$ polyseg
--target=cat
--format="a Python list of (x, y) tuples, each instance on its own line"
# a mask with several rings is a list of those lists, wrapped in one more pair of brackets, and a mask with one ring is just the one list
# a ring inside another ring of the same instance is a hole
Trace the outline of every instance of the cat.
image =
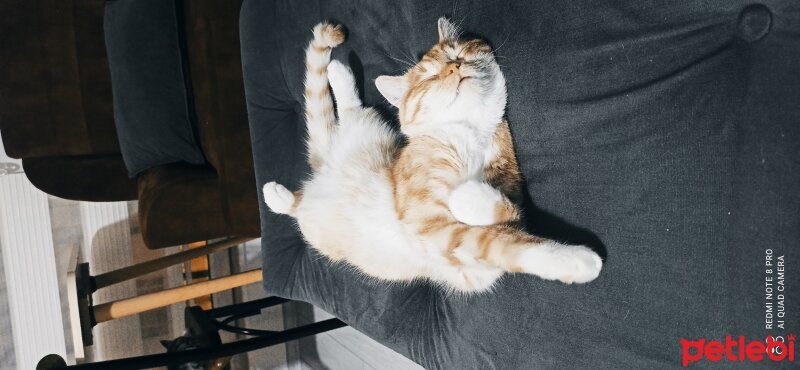
[(445, 18), (438, 19), (439, 40), (416, 65), (400, 76), (379, 76), (374, 83), (384, 98), (398, 109), (401, 135), (372, 108), (362, 106), (351, 70), (336, 60), (331, 61), (331, 49), (345, 41), (343, 26), (322, 22), (313, 28), (313, 38), (306, 50), (305, 113), (308, 135), (308, 160), (313, 173), (296, 193), (272, 181), (263, 186), (264, 201), (273, 212), (293, 216), (308, 244), (333, 261), (345, 261), (367, 275), (386, 281), (404, 282), (422, 278), (438, 283), (453, 292), (471, 293), (489, 290), (505, 272), (520, 272), (566, 283), (585, 283), (598, 277), (603, 260), (588, 247), (562, 244), (525, 233), (519, 224), (521, 179), (505, 115), (506, 97), (505, 79), (487, 42), (480, 39), (461, 39), (458, 28)]

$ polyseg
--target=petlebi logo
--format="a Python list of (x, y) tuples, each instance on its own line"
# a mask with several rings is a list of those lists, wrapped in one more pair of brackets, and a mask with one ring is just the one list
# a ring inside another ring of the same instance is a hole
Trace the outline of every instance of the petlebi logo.
[(702, 338), (694, 340), (680, 339), (682, 367), (687, 367), (691, 364), (704, 360), (715, 362), (723, 361), (738, 362), (757, 362), (766, 361), (781, 362), (786, 361), (795, 362), (795, 346), (796, 336), (793, 332), (785, 338), (768, 336), (765, 341), (759, 340), (746, 340), (744, 336), (733, 337), (728, 334), (723, 341)]
[(789, 319), (789, 311), (787, 305), (790, 286), (787, 282), (788, 267), (790, 263), (784, 254), (770, 248), (764, 250), (762, 263), (763, 271), (760, 283), (762, 290), (757, 293), (763, 301), (763, 309), (758, 313), (757, 322), (765, 331), (763, 336), (759, 338), (747, 338), (743, 335), (737, 336), (726, 335), (725, 338), (715, 339), (700, 338), (696, 339), (680, 338), (681, 352), (681, 361), (683, 368), (702, 361), (718, 362), (722, 361), (731, 362), (750, 363), (770, 361), (776, 363), (795, 363), (796, 351), (796, 336), (786, 324), (794, 322)]

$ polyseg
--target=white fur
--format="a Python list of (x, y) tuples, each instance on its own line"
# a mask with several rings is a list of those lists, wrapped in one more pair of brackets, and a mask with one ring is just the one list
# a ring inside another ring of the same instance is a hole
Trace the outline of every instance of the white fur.
[(338, 110), (361, 109), (361, 102), (356, 89), (356, 85), (354, 77), (350, 69), (338, 61), (332, 60), (327, 68), (329, 81), (332, 89), (335, 93), (335, 98)]
[(459, 221), (469, 225), (480, 226), (490, 225), (498, 222), (495, 215), (497, 205), (503, 201), (503, 194), (498, 190), (485, 183), (474, 180), (468, 180), (453, 190), (448, 199), (448, 206), (454, 217)]
[(339, 126), (333, 137), (334, 149), (329, 154), (323, 167), (308, 181), (303, 184), (303, 198), (296, 212), (298, 223), (307, 241), (327, 255), (337, 255), (336, 248), (347, 248), (347, 260), (369, 275), (385, 279), (409, 281), (421, 275), (427, 260), (418, 251), (408, 247), (413, 245), (397, 221), (393, 203), (393, 194), (385, 170), (390, 164), (397, 138), (389, 128), (380, 122), (375, 112), (363, 112), (360, 117), (353, 115), (346, 123)]
[(534, 274), (544, 279), (560, 281), (566, 283), (586, 283), (597, 278), (602, 268), (602, 260), (595, 252), (583, 246), (565, 245), (551, 242), (544, 245), (540, 245), (535, 248), (526, 249), (521, 255), (519, 259), (520, 266), (524, 272)]
[[(276, 213), (292, 213), (308, 243), (332, 260), (348, 262), (366, 274), (379, 279), (404, 282), (425, 277), (457, 293), (489, 290), (504, 272), (501, 268), (478, 260), (474, 248), (459, 247), (451, 252), (463, 264), (455, 266), (449, 262), (441, 242), (426, 239), (399, 221), (394, 204), (394, 191), (389, 174), (401, 142), (400, 137), (374, 110), (362, 107), (351, 71), (339, 62), (328, 63), (330, 53), (317, 53), (309, 46), (306, 62), (314, 68), (327, 65), (327, 76), (307, 76), (307, 87), (319, 88), (329, 81), (337, 104), (338, 124), (326, 125), (326, 121), (309, 122), (309, 151), (320, 162), (313, 175), (302, 187), (302, 199), (295, 205), (295, 195), (278, 183), (267, 183), (263, 189), (265, 202)], [(460, 221), (474, 225), (491, 224), (487, 214), (493, 215), (499, 192), (482, 182), (484, 165), (498, 154), (498, 149), (492, 142), (493, 135), (503, 116), (506, 102), (505, 79), (492, 58), (490, 68), (461, 83), (443, 86), (424, 99), (417, 124), (401, 128), (403, 133), (412, 138), (417, 135), (433, 136), (455, 148), (460, 160), (466, 163), (463, 178), (464, 184), (451, 194), (438, 194), (448, 199), (451, 211)], [(584, 247), (545, 242), (535, 245), (511, 257), (524, 272), (569, 283), (582, 283), (596, 278), (603, 263), (595, 253)], [(396, 78), (383, 76), (375, 81), (380, 91), (394, 105), (407, 87)], [(443, 37), (452, 37), (459, 32), (450, 22), (440, 20), (439, 29)], [(307, 109), (319, 112), (329, 107), (330, 100), (307, 101)], [(465, 73), (478, 73), (465, 69)]]
[(294, 194), (283, 186), (274, 182), (270, 182), (264, 185), (263, 190), (264, 200), (266, 204), (274, 213), (283, 214), (289, 214), (294, 204), (295, 200)]

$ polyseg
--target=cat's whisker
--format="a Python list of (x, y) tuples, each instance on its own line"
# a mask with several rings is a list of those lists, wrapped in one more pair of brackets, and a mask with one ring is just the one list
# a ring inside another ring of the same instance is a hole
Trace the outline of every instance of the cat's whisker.
[(404, 50), (403, 53), (404, 54), (403, 56), (407, 58), (407, 59), (412, 65), (416, 65), (418, 62), (418, 60), (419, 58), (414, 57), (411, 51), (409, 50)]
[(412, 67), (416, 64), (403, 59), (395, 57), (387, 53), (386, 52), (386, 56), (398, 62), (402, 63), (406, 66), (408, 67)]
[(459, 31), (458, 37), (460, 38), (463, 32), (463, 26), (466, 20), (472, 13), (468, 6), (465, 14), (459, 18), (457, 17), (458, 11), (458, 0), (453, 1), (453, 6), (451, 16), (454, 19), (459, 19), (457, 23), (455, 23), (456, 27)]
[(459, 37), (463, 32), (463, 25), (467, 18), (467, 17), (465, 14), (459, 21), (457, 24), (457, 28), (459, 31)]
[(494, 52), (496, 52), (502, 48), (506, 43), (510, 37), (511, 36), (511, 32), (510, 34), (509, 32), (501, 44), (495, 48), (494, 47)]

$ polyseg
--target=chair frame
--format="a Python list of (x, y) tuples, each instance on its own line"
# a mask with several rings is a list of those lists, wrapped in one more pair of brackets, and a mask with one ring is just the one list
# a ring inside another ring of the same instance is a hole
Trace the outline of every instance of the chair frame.
[[(84, 347), (93, 345), (92, 328), (100, 323), (144, 312), (261, 281), (263, 270), (257, 269), (147, 294), (95, 305), (91, 297), (95, 291), (202, 256), (229, 249), (252, 239), (247, 237), (232, 237), (224, 240), (94, 276), (90, 274), (89, 264), (80, 262), (78, 247), (73, 250), (67, 275), (68, 304), (76, 361), (79, 362), (85, 358)], [(107, 368), (124, 369), (133, 369), (183, 364), (188, 362), (210, 360), (219, 361), (229, 356), (297, 339), (342, 327), (347, 325), (337, 319), (330, 319), (282, 331), (270, 331), (246, 328), (230, 325), (231, 321), (260, 314), (262, 309), (290, 301), (279, 297), (268, 297), (262, 299), (230, 305), (205, 311), (196, 306), (188, 307), (185, 312), (186, 330), (192, 338), (201, 340), (202, 348), (175, 352), (67, 366), (63, 358), (57, 355), (47, 355), (40, 360), (37, 369), (103, 369)], [(220, 330), (247, 335), (253, 338), (222, 344), (218, 333)]]

